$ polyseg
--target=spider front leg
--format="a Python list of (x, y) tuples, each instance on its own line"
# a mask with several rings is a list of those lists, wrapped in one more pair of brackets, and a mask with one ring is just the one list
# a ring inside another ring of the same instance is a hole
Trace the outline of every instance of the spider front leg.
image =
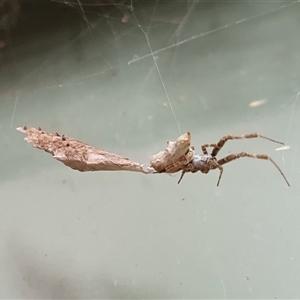
[(228, 163), (234, 160), (238, 159), (242, 157), (247, 157), (259, 159), (268, 160), (275, 166), (282, 176), (286, 182), (288, 186), (290, 186), (289, 182), (280, 168), (270, 156), (263, 154), (252, 154), (245, 152), (239, 152), (241, 153), (233, 154), (229, 155), (217, 161), (218, 164), (221, 165)]
[(214, 158), (228, 140), (242, 139), (259, 138), (263, 138), (273, 142), (278, 143), (284, 145), (284, 143), (280, 142), (262, 135), (258, 133), (249, 133), (251, 134), (237, 135), (227, 135), (221, 138), (217, 143), (211, 144), (205, 144), (201, 146), (202, 150), (204, 154), (208, 154), (206, 148), (209, 147), (213, 147), (211, 154)]

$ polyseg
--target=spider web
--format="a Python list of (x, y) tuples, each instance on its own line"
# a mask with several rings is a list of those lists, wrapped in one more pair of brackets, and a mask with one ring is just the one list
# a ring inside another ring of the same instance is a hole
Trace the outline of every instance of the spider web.
[[(4, 260), (13, 271), (9, 282), (22, 283), (18, 297), (42, 298), (105, 297), (123, 298), (264, 297), (295, 296), (298, 287), (290, 280), (296, 273), (288, 263), (293, 260), (295, 268), (299, 266), (296, 253), (290, 245), (284, 251), (279, 247), (273, 252), (273, 245), (282, 244), (283, 237), (278, 237), (277, 231), (286, 234), (286, 240), (298, 251), (300, 246), (292, 239), (297, 227), (297, 192), (288, 194), (278, 172), (265, 162), (241, 161), (226, 166), (220, 188), (214, 191), (217, 175), (186, 175), (178, 190), (174, 185), (178, 178), (167, 177), (139, 179), (130, 174), (101, 174), (104, 184), (94, 175), (65, 173), (42, 153), (26, 147), (14, 127), (25, 125), (60, 132), (102, 148), (145, 162), (155, 153), (163, 149), (167, 139), (175, 140), (179, 134), (190, 131), (196, 152), (200, 152), (200, 144), (217, 142), (223, 135), (257, 132), (285, 142), (291, 151), (273, 151), (278, 147), (261, 140), (229, 142), (219, 155), (244, 151), (269, 154), (278, 162), (296, 192), (299, 163), (299, 101), (300, 95), (299, 74), (299, 1), (145, 1), (55, 0), (41, 3), (23, 1), (18, 17), (18, 23), (1, 29), (5, 34), (0, 43), (1, 66), (0, 135), (4, 155), (1, 160), (4, 197), (1, 228), (1, 244)], [(30, 244), (37, 245), (38, 255), (20, 260), (19, 244), (7, 236), (25, 224), (20, 240), (26, 245), (24, 252), (31, 252)], [(259, 266), (265, 264), (270, 268), (272, 274), (281, 274), (278, 278), (272, 275), (265, 289), (257, 283), (266, 281)], [(68, 250), (57, 250), (42, 234), (33, 230), (39, 227)], [(97, 251), (80, 248), (77, 253), (71, 250), (76, 245), (70, 236), (76, 238)], [(48, 263), (42, 251), (71, 258), (66, 262), (57, 257)], [(58, 189), (64, 199), (60, 205), (47, 195)], [(18, 181), (26, 192), (24, 203), (20, 203), (21, 196), (14, 186)], [(97, 273), (90, 277), (79, 272), (80, 268)], [(101, 201), (90, 190), (96, 190), (101, 184)], [(230, 244), (235, 245), (236, 258), (231, 258)], [(96, 262), (104, 271), (93, 269), (99, 251), (99, 258)], [(29, 219), (29, 209), (40, 212)], [(140, 249), (131, 253), (130, 242)], [(94, 239), (94, 234), (100, 234), (99, 245)], [(115, 187), (116, 181), (120, 184), (121, 196)], [(117, 225), (121, 219), (127, 232)], [(32, 258), (35, 268), (25, 264)], [(68, 236), (70, 245), (60, 242)], [(243, 236), (255, 242), (249, 246)], [(2, 298), (12, 296), (0, 290)], [(9, 220), (18, 218), (15, 225), (10, 225)], [(57, 281), (46, 273), (57, 275)], [(206, 266), (207, 273), (203, 273), (201, 266)], [(60, 183), (70, 189), (61, 189)], [(240, 238), (230, 240), (234, 234)], [(106, 232), (99, 229), (102, 224)], [(132, 213), (133, 206), (138, 213)]]

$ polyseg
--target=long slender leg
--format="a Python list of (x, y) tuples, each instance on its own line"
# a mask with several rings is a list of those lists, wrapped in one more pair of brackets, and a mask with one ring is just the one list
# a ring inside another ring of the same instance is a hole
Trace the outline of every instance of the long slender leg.
[(205, 144), (201, 146), (202, 151), (204, 155), (207, 155), (208, 153), (206, 148), (209, 147), (213, 147), (213, 148), (217, 147), (217, 144)]
[(180, 179), (179, 178), (178, 185), (180, 183), (183, 177), (186, 172), (184, 169), (181, 174)]
[(218, 187), (223, 173), (223, 167), (219, 164), (216, 162), (216, 166), (220, 171), (218, 179), (217, 185)]
[(259, 138), (263, 138), (273, 142), (278, 143), (284, 145), (284, 143), (280, 142), (262, 135), (258, 133), (249, 133), (251, 134), (237, 135), (227, 135), (221, 138), (218, 143), (214, 144), (205, 144), (201, 146), (202, 150), (204, 154), (207, 154), (207, 152), (206, 148), (209, 147), (213, 147), (211, 154), (214, 158), (228, 140), (242, 139)]
[(242, 157), (247, 157), (259, 159), (268, 160), (275, 166), (282, 176), (286, 182), (288, 186), (290, 186), (289, 182), (280, 168), (270, 156), (263, 154), (252, 154), (245, 152), (239, 152), (241, 153), (233, 154), (229, 155), (223, 158), (218, 160), (217, 163), (220, 165), (222, 165), (232, 161), (236, 159), (238, 159)]

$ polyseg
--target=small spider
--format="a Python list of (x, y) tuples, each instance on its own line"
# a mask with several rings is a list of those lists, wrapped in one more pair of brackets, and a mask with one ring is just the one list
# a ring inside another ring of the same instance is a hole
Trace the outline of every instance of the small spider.
[[(178, 182), (178, 185), (186, 172), (190, 172), (194, 173), (200, 171), (205, 174), (209, 172), (210, 170), (219, 169), (220, 173), (218, 179), (217, 185), (218, 187), (223, 173), (223, 169), (222, 165), (242, 157), (247, 157), (260, 159), (267, 160), (271, 161), (281, 174), (289, 187), (290, 185), (283, 172), (270, 156), (265, 154), (251, 154), (246, 152), (242, 152), (235, 154), (231, 154), (221, 159), (216, 158), (217, 154), (228, 140), (243, 139), (254, 138), (258, 138), (258, 137), (266, 139), (270, 141), (284, 145), (285, 144), (261, 135), (258, 133), (250, 133), (252, 134), (236, 135), (228, 135), (221, 138), (218, 143), (214, 144), (205, 144), (201, 146), (203, 154), (198, 155), (194, 155), (193, 160), (182, 170), (182, 174)], [(208, 154), (206, 147), (213, 147), (211, 154)]]

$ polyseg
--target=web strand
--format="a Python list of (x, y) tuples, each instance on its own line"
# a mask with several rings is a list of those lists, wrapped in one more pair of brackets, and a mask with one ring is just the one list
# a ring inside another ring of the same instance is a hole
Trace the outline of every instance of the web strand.
[(300, 93), (299, 91), (295, 97), (295, 100), (293, 101), (292, 110), (290, 118), (287, 132), (286, 136), (286, 140), (288, 140), (288, 139), (292, 125), (295, 109), (296, 103), (298, 102), (298, 98), (299, 98)]
[[(132, 59), (128, 63), (129, 66), (132, 63), (134, 63), (144, 59), (150, 56), (152, 56), (152, 57), (157, 54), (165, 51), (192, 41), (196, 39), (201, 38), (212, 33), (217, 32), (221, 30), (223, 30), (238, 24), (245, 23), (243, 22), (249, 21), (274, 12), (294, 4), (299, 3), (299, 0), (292, 2), (273, 9), (269, 11), (263, 12), (259, 14), (238, 20), (238, 21), (232, 23), (226, 24), (220, 27), (204, 32), (173, 44), (163, 48), (161, 48), (155, 51), (140, 57)], [(140, 26), (137, 21), (138, 26), (141, 28), (141, 26)], [(142, 30), (144, 34), (146, 33)], [(135, 19), (136, 19), (134, 15), (133, 15)]]
[(150, 55), (151, 55), (154, 62), (155, 67), (159, 76), (160, 80), (161, 83), (166, 97), (170, 108), (175, 122), (178, 129), (180, 136), (181, 134), (180, 124), (177, 118), (174, 110), (169, 96), (165, 85), (160, 71), (156, 61), (156, 58), (154, 57), (154, 53), (151, 46), (148, 36), (148, 34), (146, 33), (138, 22), (137, 18), (136, 18), (135, 14), (132, 13), (133, 16), (138, 26), (144, 35), (147, 42), (148, 47), (150, 51)]

